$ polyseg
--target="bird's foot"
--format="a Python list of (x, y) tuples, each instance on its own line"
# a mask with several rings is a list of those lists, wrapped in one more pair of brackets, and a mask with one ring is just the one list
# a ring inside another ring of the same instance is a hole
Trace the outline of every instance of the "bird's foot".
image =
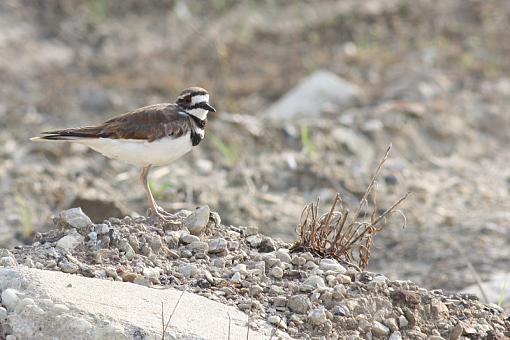
[(179, 218), (176, 214), (172, 214), (166, 211), (162, 208), (156, 205), (155, 210), (149, 207), (148, 214), (149, 216), (154, 218), (161, 222), (166, 223), (170, 223), (175, 225), (179, 225), (181, 224), (181, 220)]

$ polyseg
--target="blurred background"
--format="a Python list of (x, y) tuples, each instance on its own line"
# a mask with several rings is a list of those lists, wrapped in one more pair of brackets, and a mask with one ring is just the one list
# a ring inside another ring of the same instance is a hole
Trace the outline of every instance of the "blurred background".
[(411, 279), (428, 288), (476, 290), (476, 277), (493, 283), (491, 302), (502, 303), (509, 298), (510, 264), (510, 111), (510, 2), (506, 0), (399, 0), (249, 1), (95, 0), (5, 0), (0, 5), (0, 246), (10, 247), (30, 241), (34, 233), (52, 228), (51, 216), (68, 207), (80, 206), (97, 222), (108, 216), (145, 213), (146, 203), (138, 178), (138, 168), (105, 158), (79, 145), (31, 143), (27, 140), (43, 130), (99, 123), (114, 115), (149, 104), (172, 101), (181, 90), (193, 84), (207, 88), (218, 112), (211, 116), (205, 140), (197, 150), (170, 166), (155, 169), (149, 178), (157, 200), (168, 210), (189, 209), (206, 204), (220, 213), (224, 224), (256, 225), (266, 233), (292, 241), (304, 204), (320, 196), (324, 210), (337, 192), (341, 192), (346, 207), (355, 208), (388, 144), (394, 146), (376, 187), (378, 207), (384, 209), (409, 190), (414, 193), (401, 207), (408, 220), (405, 230), (398, 219), (376, 237), (369, 269), (395, 279)]

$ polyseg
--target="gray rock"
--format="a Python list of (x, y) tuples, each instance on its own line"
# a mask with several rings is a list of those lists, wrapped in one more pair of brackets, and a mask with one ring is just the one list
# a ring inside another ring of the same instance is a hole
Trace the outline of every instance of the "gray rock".
[(211, 253), (221, 253), (226, 251), (227, 249), (227, 241), (223, 238), (216, 238), (209, 241), (209, 248), (208, 252)]
[(54, 218), (54, 222), (57, 226), (67, 228), (71, 227), (72, 228), (81, 229), (93, 224), (90, 218), (84, 213), (80, 207), (76, 208), (73, 208), (60, 212), (58, 216)]
[(197, 274), (198, 270), (196, 266), (191, 264), (187, 265), (185, 265), (180, 268), (179, 271), (184, 277), (189, 278), (190, 278)]
[(190, 244), (194, 242), (200, 242), (200, 238), (194, 235), (188, 234), (182, 234), (180, 238), (180, 241), (185, 244)]
[(267, 253), (268, 252), (272, 252), (276, 250), (276, 247), (274, 242), (272, 238), (268, 237), (264, 237), (261, 241), (258, 247), (259, 252), (263, 252)]
[(60, 314), (64, 313), (69, 312), (70, 309), (64, 304), (54, 304), (51, 308), (52, 311), (58, 314)]
[(267, 320), (268, 322), (275, 325), (279, 325), (281, 321), (281, 317), (276, 315), (272, 315), (267, 318)]
[(71, 251), (79, 245), (83, 243), (84, 239), (84, 237), (82, 236), (74, 230), (73, 231), (73, 232), (63, 237), (57, 241), (56, 246), (56, 247), (69, 251)]
[(242, 277), (240, 273), (241, 272), (236, 272), (232, 275), (231, 280), (231, 281), (236, 283), (240, 283), (242, 279)]
[(0, 266), (8, 267), (12, 267), (17, 265), (17, 263), (16, 259), (12, 256), (5, 256), (0, 258)]
[(250, 245), (250, 246), (254, 248), (258, 248), (262, 240), (262, 238), (258, 235), (251, 235), (246, 238), (246, 240)]
[(342, 305), (337, 305), (333, 307), (332, 311), (334, 315), (344, 316), (348, 316), (350, 315), (350, 311), (349, 310), (346, 306)]
[(456, 340), (460, 339), (464, 330), (464, 328), (461, 322), (458, 322), (457, 324), (449, 329), (448, 339), (451, 340)]
[(207, 225), (209, 221), (210, 213), (210, 209), (207, 205), (201, 207), (197, 209), (190, 215), (185, 219), (183, 223), (183, 227), (187, 228), (192, 235), (199, 235), (203, 232)]
[(388, 339), (389, 340), (401, 340), (402, 338), (401, 333), (398, 331), (396, 331), (392, 333)]
[(124, 239), (120, 241), (118, 249), (125, 252), (125, 254), (126, 258), (129, 260), (133, 259), (136, 254), (134, 250), (127, 240)]
[(270, 272), (271, 276), (276, 277), (274, 278), (280, 279), (282, 278), (284, 273), (282, 269), (278, 267), (273, 267)]
[(303, 294), (297, 294), (299, 295), (294, 295), (289, 298), (287, 302), (287, 306), (291, 311), (296, 313), (303, 314), (307, 312), (311, 306), (311, 304), (310, 300), (307, 295)]
[(5, 308), (0, 306), (0, 321), (2, 321), (2, 322), (6, 319), (8, 314), (6, 309)]
[(377, 321), (374, 321), (373, 325), (371, 330), (374, 335), (379, 337), (386, 336), (389, 334), (390, 330), (388, 327), (381, 323)]
[(31, 305), (35, 305), (35, 303), (34, 299), (30, 298), (24, 298), (17, 302), (15, 309), (15, 312), (19, 314), (19, 313), (23, 312), (24, 308), (27, 306)]
[(311, 287), (312, 290), (316, 288), (326, 287), (324, 280), (321, 276), (315, 275), (311, 275), (303, 282), (302, 286), (303, 288), (305, 288), (307, 292), (310, 288), (304, 287), (303, 286), (306, 286)]
[(361, 98), (361, 91), (357, 86), (346, 81), (331, 72), (323, 70), (318, 70), (303, 80), (264, 112), (264, 118), (270, 121), (272, 124), (283, 125), (290, 121), (294, 123), (300, 120), (317, 118), (320, 114), (323, 107), (328, 104), (333, 104), (341, 109), (349, 107), (356, 103)]
[(398, 318), (398, 322), (400, 329), (406, 329), (408, 327), (409, 323), (407, 319), (404, 315), (402, 315)]
[(209, 248), (208, 244), (204, 242), (199, 241), (195, 241), (187, 245), (187, 249), (195, 253), (201, 252), (199, 253), (204, 253), (208, 252)]
[(258, 227), (256, 226), (247, 226), (244, 232), (244, 236), (246, 237), (258, 234)]
[(18, 294), (20, 293), (16, 290), (11, 288), (8, 288), (3, 291), (1, 295), (2, 303), (9, 311), (13, 311), (17, 304), (19, 300)]
[(108, 233), (110, 229), (108, 225), (104, 223), (100, 223), (102, 224), (97, 224), (95, 230), (96, 228), (96, 232), (100, 235), (103, 235)]
[(319, 326), (323, 324), (327, 321), (327, 319), (325, 311), (323, 307), (319, 308), (311, 311), (308, 315), (308, 319), (311, 324), (315, 326)]
[(241, 274), (246, 275), (248, 273), (247, 270), (246, 264), (238, 264), (231, 268), (232, 273), (233, 272), (240, 272)]
[(78, 265), (77, 265), (66, 260), (62, 260), (58, 265), (62, 272), (67, 273), (73, 274), (78, 272), (79, 268)]
[(291, 257), (288, 251), (289, 250), (280, 249), (279, 250), (275, 252), (275, 254), (276, 258), (285, 263), (291, 263)]
[(383, 275), (378, 275), (374, 276), (371, 282), (372, 283), (386, 283), (388, 280), (388, 278)]
[(322, 259), (319, 264), (319, 268), (324, 271), (332, 271), (336, 272), (340, 274), (344, 274), (347, 270), (334, 259)]

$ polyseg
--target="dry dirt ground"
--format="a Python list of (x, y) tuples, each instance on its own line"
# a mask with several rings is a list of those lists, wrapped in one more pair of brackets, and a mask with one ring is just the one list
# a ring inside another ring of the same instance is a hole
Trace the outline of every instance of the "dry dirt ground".
[[(396, 279), (411, 279), (428, 288), (459, 290), (475, 282), (471, 265), (483, 280), (496, 273), (507, 272), (510, 255), (510, 153), (509, 148), (510, 54), (510, 2), (505, 0), (389, 1), (302, 1), (298, 2), (248, 1), (153, 1), (149, 7), (137, 1), (2, 1), (0, 12), (0, 245), (9, 247), (30, 240), (34, 232), (48, 230), (52, 215), (86, 199), (97, 211), (96, 219), (126, 212), (145, 214), (145, 200), (136, 169), (78, 146), (32, 144), (27, 139), (46, 129), (100, 122), (113, 115), (148, 104), (172, 100), (180, 90), (195, 83), (208, 89), (219, 112), (211, 117), (205, 142), (195, 151), (173, 165), (155, 170), (150, 178), (158, 200), (168, 209), (192, 208), (206, 203), (223, 217), (223, 224), (255, 225), (268, 234), (291, 240), (304, 204), (318, 196), (327, 203), (339, 190), (347, 206), (355, 206), (389, 142), (394, 146), (377, 186), (378, 205), (383, 209), (409, 190), (414, 194), (401, 206), (408, 220), (404, 230), (396, 220), (377, 236), (369, 269)], [(362, 88), (364, 94), (358, 104), (346, 111), (331, 107), (318, 118), (301, 125), (285, 121), (280, 127), (261, 119), (264, 110), (316, 69), (327, 69)]]

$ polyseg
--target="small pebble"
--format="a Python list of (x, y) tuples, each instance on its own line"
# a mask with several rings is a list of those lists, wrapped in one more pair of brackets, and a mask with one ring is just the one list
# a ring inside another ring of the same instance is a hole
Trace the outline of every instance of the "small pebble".
[(273, 267), (270, 272), (271, 276), (276, 277), (274, 278), (280, 279), (282, 278), (284, 273), (282, 269), (278, 267)]

